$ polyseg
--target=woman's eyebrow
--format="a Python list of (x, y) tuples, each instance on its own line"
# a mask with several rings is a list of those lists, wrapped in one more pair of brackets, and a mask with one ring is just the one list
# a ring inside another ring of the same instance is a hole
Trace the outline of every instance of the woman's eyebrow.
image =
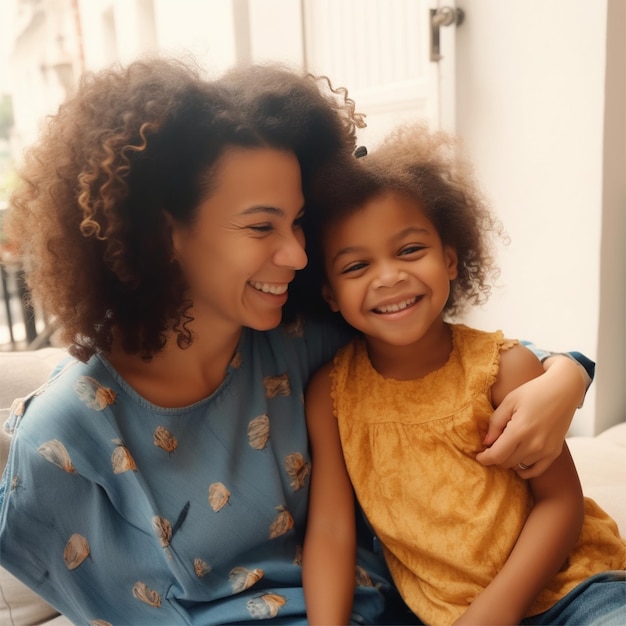
[(279, 208), (271, 206), (260, 205), (258, 206), (253, 206), (245, 209), (239, 214), (244, 215), (249, 215), (261, 213), (266, 213), (277, 216), (281, 217), (285, 215), (285, 211)]
[[(263, 213), (280, 217), (284, 217), (286, 214), (284, 210), (280, 208), (271, 206), (259, 205), (247, 208), (240, 212), (240, 215), (253, 215)], [(304, 211), (304, 205), (298, 210), (298, 218)]]

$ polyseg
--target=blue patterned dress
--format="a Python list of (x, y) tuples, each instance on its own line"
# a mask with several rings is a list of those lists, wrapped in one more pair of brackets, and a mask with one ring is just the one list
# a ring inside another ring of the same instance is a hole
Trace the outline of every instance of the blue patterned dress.
[[(224, 381), (210, 397), (185, 408), (162, 408), (149, 403), (130, 388), (105, 359), (95, 356), (86, 365), (71, 359), (49, 382), (30, 397), (15, 403), (7, 427), (15, 433), (2, 485), (4, 497), (0, 514), (0, 555), (2, 564), (77, 624), (241, 624), (252, 622), (306, 624), (302, 587), (300, 556), (306, 518), (310, 463), (303, 409), (303, 391), (310, 374), (334, 353), (345, 338), (318, 327), (298, 325), (262, 333), (245, 329)], [(383, 607), (382, 589), (389, 586), (365, 561), (380, 565), (370, 553), (359, 560), (353, 618), (362, 623), (377, 623)]]

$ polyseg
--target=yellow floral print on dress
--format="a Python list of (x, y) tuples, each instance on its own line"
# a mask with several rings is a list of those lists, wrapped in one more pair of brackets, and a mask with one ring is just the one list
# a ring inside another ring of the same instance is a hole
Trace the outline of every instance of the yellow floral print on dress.
[(270, 525), (269, 539), (273, 539), (288, 532), (294, 525), (294, 519), (284, 505), (280, 505), (275, 508), (279, 511), (279, 513)]
[(299, 315), (294, 321), (284, 326), (284, 328), (287, 334), (293, 337), (304, 337), (304, 326), (302, 318)]
[(270, 422), (268, 414), (262, 414), (251, 420), (249, 423), (247, 432), (249, 445), (254, 449), (261, 450), (265, 448), (270, 436)]
[(116, 398), (115, 392), (111, 389), (102, 385), (95, 379), (89, 376), (82, 376), (75, 382), (75, 390), (78, 396), (86, 406), (97, 411), (101, 411), (109, 405), (114, 403)]
[(286, 456), (284, 460), (284, 467), (287, 474), (291, 480), (290, 486), (296, 491), (300, 489), (305, 485), (306, 479), (310, 473), (310, 464), (305, 462), (303, 455), (299, 451)]
[(178, 440), (171, 433), (169, 430), (162, 426), (157, 426), (153, 435), (153, 439), (154, 445), (164, 450), (170, 454), (175, 451), (178, 446)]
[(264, 572), (261, 568), (256, 568), (253, 570), (249, 570), (246, 568), (238, 566), (232, 569), (229, 573), (229, 580), (234, 594), (235, 593), (239, 593), (251, 587), (263, 577)]
[(209, 563), (198, 557), (194, 559), (194, 571), (197, 577), (201, 578), (210, 572), (213, 568), (208, 564)]
[(20, 417), (24, 414), (25, 406), (25, 402), (24, 398), (16, 398), (12, 403), (10, 408), (10, 412), (15, 416)]
[(369, 575), (365, 569), (358, 565), (357, 564), (355, 574), (355, 582), (357, 586), (362, 586), (373, 587), (372, 581)]
[(219, 512), (229, 501), (230, 497), (230, 492), (222, 482), (215, 482), (210, 485), (208, 499), (211, 507), (215, 512)]
[(267, 398), (273, 398), (279, 395), (288, 396), (291, 394), (291, 388), (289, 378), (287, 373), (276, 376), (268, 376), (264, 378), (265, 393)]
[(137, 466), (130, 452), (119, 439), (114, 439), (113, 441), (116, 445), (112, 453), (111, 458), (112, 469), (115, 474), (120, 474), (129, 471), (137, 471)]
[(285, 605), (287, 600), (284, 596), (277, 594), (265, 594), (263, 595), (249, 600), (246, 605), (248, 611), (251, 616), (258, 619), (264, 619), (276, 617), (281, 607)]
[(56, 465), (68, 473), (76, 473), (76, 470), (72, 463), (71, 459), (67, 450), (63, 444), (55, 439), (46, 442), (39, 446), (37, 452), (48, 461)]
[(87, 539), (79, 534), (75, 533), (69, 539), (65, 547), (63, 557), (67, 568), (71, 570), (75, 569), (90, 555), (90, 548)]
[(159, 541), (161, 546), (165, 548), (169, 546), (172, 536), (172, 527), (170, 521), (165, 517), (157, 515), (152, 518), (152, 523), (153, 529)]
[(132, 595), (139, 600), (155, 608), (159, 608), (161, 604), (161, 597), (159, 593), (149, 587), (144, 583), (139, 581), (133, 586)]
[(298, 566), (302, 566), (302, 557), (303, 549), (302, 547), (299, 543), (296, 547), (295, 556), (293, 562), (293, 564)]
[(11, 481), (10, 491), (14, 491), (16, 489), (20, 486), (20, 479), (18, 475), (16, 475), (18, 474), (14, 475)]

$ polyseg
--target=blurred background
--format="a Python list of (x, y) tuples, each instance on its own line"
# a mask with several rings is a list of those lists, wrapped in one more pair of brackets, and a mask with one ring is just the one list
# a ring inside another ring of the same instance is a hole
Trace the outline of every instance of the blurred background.
[[(508, 336), (525, 338), (554, 351), (578, 349), (597, 362), (596, 380), (573, 424), (572, 434), (594, 434), (626, 419), (626, 227), (625, 223), (626, 135), (626, 4), (625, 0), (306, 0), (0, 0), (0, 218), (7, 205), (23, 149), (35, 140), (40, 125), (75, 88), (82, 73), (151, 53), (195, 57), (210, 77), (235, 64), (279, 60), (297, 68), (329, 76), (335, 86), (344, 85), (369, 124), (358, 139), (371, 150), (391, 128), (402, 121), (421, 118), (462, 136), (484, 189), (512, 241), (500, 250), (501, 278), (488, 304), (466, 316), (465, 322), (487, 329), (502, 328)], [(20, 260), (12, 257), (9, 243), (3, 239), (0, 220), (0, 253), (3, 258), (0, 349), (11, 350), (41, 347), (51, 342), (48, 321), (42, 311), (22, 306), (25, 297)]]

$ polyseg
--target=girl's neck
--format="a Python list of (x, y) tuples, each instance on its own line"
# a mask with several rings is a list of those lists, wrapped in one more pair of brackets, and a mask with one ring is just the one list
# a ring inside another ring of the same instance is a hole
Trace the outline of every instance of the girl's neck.
[(452, 339), (452, 331), (450, 325), (442, 320), (430, 327), (428, 333), (412, 344), (399, 346), (376, 340), (370, 337), (365, 336), (369, 358), (374, 368), (384, 377), (399, 380), (414, 380), (422, 378), (445, 365), (449, 358), (453, 348)]

